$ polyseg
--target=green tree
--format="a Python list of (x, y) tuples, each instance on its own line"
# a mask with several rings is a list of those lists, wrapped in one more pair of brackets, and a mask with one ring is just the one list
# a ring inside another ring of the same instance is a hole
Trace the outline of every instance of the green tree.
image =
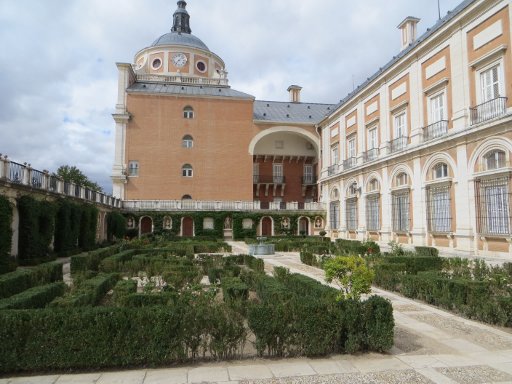
[(329, 259), (324, 263), (325, 278), (328, 283), (335, 282), (340, 288), (340, 293), (337, 300), (353, 299), (359, 301), (361, 294), (371, 293), (371, 286), (374, 276), (374, 272), (366, 264), (363, 258), (358, 256), (337, 256), (337, 257)]
[(91, 181), (84, 173), (75, 166), (63, 165), (58, 168), (56, 173), (54, 175), (61, 177), (65, 182), (71, 182), (85, 187), (98, 192), (102, 192), (102, 188), (95, 182)]

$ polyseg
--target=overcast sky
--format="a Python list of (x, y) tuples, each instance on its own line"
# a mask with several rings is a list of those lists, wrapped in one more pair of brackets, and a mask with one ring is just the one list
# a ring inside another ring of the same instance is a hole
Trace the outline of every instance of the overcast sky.
[[(132, 62), (136, 52), (149, 45), (159, 36), (169, 31), (177, 2), (170, 0), (0, 0), (0, 98), (0, 153), (8, 155), (14, 161), (31, 163), (34, 168), (54, 171), (62, 164), (75, 165), (110, 193), (111, 189), (110, 175), (114, 156), (114, 122), (111, 116), (116, 102), (117, 82), (116, 62)], [(396, 27), (406, 16), (420, 17), (419, 35), (435, 23), (438, 17), (437, 0), (189, 0), (187, 9), (191, 17), (192, 32), (225, 61), (231, 88), (254, 95), (257, 99), (288, 101), (286, 89), (290, 84), (302, 85), (302, 101), (336, 103), (399, 52), (399, 33)], [(440, 0), (442, 17), (461, 0)]]

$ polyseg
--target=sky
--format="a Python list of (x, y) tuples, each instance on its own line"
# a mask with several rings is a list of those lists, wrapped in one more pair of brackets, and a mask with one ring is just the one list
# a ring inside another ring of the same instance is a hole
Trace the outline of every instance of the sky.
[[(99, 183), (108, 194), (112, 191), (110, 177), (114, 156), (115, 123), (112, 118), (117, 96), (117, 62), (132, 63), (135, 53), (171, 29), (176, 0), (0, 0), (0, 88), (0, 153), (17, 162), (30, 163), (34, 169), (54, 171), (61, 165), (75, 165), (91, 179)], [(193, 34), (224, 60), (231, 88), (253, 95), (260, 100), (288, 101), (287, 87), (293, 83), (302, 86), (301, 100), (306, 102), (336, 103), (375, 72), (401, 50), (398, 25), (407, 15), (422, 18), (417, 30), (420, 35), (438, 20), (438, 0), (189, 0), (187, 5)], [(441, 16), (457, 6), (461, 0), (440, 0)]]

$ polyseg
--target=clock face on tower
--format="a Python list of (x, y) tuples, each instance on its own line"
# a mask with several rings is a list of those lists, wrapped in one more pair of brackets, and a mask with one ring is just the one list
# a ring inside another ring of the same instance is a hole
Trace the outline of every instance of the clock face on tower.
[(172, 61), (175, 66), (178, 67), (183, 67), (187, 62), (187, 57), (182, 53), (177, 53), (172, 57)]

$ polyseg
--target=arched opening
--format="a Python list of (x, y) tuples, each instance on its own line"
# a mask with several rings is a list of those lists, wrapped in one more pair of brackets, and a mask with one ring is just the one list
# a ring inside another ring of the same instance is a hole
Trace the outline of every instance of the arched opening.
[(192, 217), (187, 216), (182, 219), (182, 237), (193, 237), (194, 235), (194, 222)]
[(305, 217), (301, 217), (299, 220), (298, 230), (298, 234), (301, 235), (310, 235), (310, 229), (309, 231), (310, 226), (309, 219)]
[(151, 233), (153, 232), (152, 228), (153, 226), (153, 222), (151, 218), (146, 216), (142, 218), (141, 217), (140, 226), (140, 234), (142, 235), (146, 234)]
[(272, 225), (273, 227), (272, 219), (269, 217), (263, 217), (261, 220), (261, 235), (264, 236), (272, 236)]

